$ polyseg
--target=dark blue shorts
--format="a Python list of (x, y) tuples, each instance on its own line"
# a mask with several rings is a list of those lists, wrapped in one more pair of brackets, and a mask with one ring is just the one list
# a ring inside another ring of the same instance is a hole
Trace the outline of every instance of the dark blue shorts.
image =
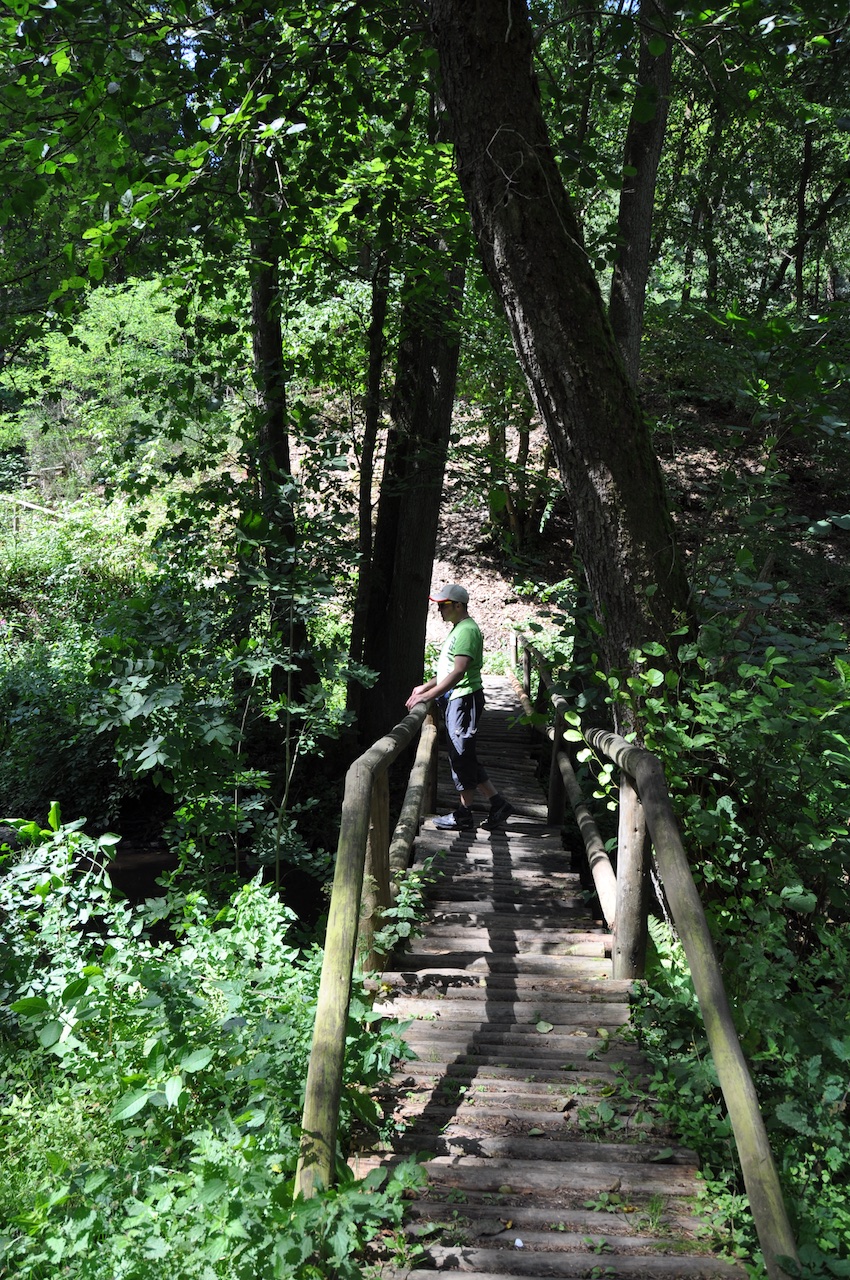
[(485, 705), (485, 697), (483, 689), (448, 701), (445, 706), (445, 718), (448, 753), (453, 779), (458, 792), (472, 790), (480, 784), (488, 782), (488, 775), (478, 761), (476, 751), (476, 734)]

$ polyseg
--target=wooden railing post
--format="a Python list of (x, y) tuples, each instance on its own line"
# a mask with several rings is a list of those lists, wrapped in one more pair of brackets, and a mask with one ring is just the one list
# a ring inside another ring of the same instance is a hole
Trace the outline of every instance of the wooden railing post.
[(560, 827), (564, 824), (566, 800), (566, 791), (558, 761), (558, 753), (564, 749), (564, 714), (559, 706), (555, 711), (554, 729), (552, 739), (552, 752), (550, 767), (547, 807), (547, 825)]
[(382, 769), (373, 776), (371, 792), (369, 830), (366, 847), (365, 868), (361, 905), (358, 944), (358, 949), (364, 968), (371, 969), (375, 968), (374, 935), (381, 926), (382, 911), (391, 905), (389, 854), (389, 786), (387, 769)]
[(348, 1014), (364, 872), (363, 850), (368, 833), (372, 772), (359, 760), (347, 774), (334, 879), (326, 935), (324, 957), (305, 1092), (300, 1159), (296, 1177), (296, 1192), (309, 1199), (319, 1188), (330, 1186), (334, 1166)]
[[(407, 870), (410, 851), (419, 829), (420, 819), (431, 793), (432, 783), (436, 777), (437, 727), (433, 717), (430, 713), (426, 718), (420, 736), (420, 740), (402, 808), (389, 848), (390, 898), (395, 901), (402, 880)], [(436, 796), (433, 803), (428, 810), (432, 812), (436, 809)]]
[[(380, 887), (381, 904), (389, 904), (388, 783), (386, 769), (421, 728), (429, 707), (422, 703), (352, 764), (346, 776), (335, 868), (305, 1093), (299, 1158), (295, 1178), (295, 1192), (306, 1199), (331, 1184), (335, 1160), (348, 1019), (365, 872), (367, 840), (371, 845), (369, 881)], [(376, 911), (373, 907), (369, 917), (374, 930)], [(426, 748), (433, 751), (433, 737)]]
[(438, 714), (433, 710), (434, 704), (432, 703), (425, 722), (425, 726), (432, 726), (434, 735), (432, 751), (429, 760), (426, 791), (427, 799), (427, 811), (433, 813), (437, 812), (438, 798), (438, 784), (437, 753), (439, 745), (439, 721)]
[(755, 1087), (742, 1050), (707, 921), (680, 836), (667, 789), (663, 768), (657, 757), (606, 730), (587, 729), (584, 739), (633, 778), (641, 799), (660, 874), (678, 936), (682, 942), (707, 1035), (709, 1046), (731, 1123), (749, 1201), (769, 1280), (780, 1280), (787, 1274), (777, 1259), (787, 1257), (797, 1262), (796, 1248)]
[(531, 688), (532, 655), (528, 645), (523, 645), (522, 658), (522, 687), (526, 696), (530, 697)]
[(644, 812), (633, 779), (622, 771), (620, 785), (617, 866), (617, 890), (612, 952), (612, 976), (616, 979), (633, 979), (643, 977), (645, 972), (649, 891), (649, 842)]

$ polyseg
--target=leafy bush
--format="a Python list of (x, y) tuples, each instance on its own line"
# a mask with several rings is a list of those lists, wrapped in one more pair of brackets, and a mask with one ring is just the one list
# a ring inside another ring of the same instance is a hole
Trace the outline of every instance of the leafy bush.
[(87, 817), (94, 827), (104, 829), (114, 822), (122, 796), (131, 788), (115, 767), (112, 734), (98, 734), (89, 722), (93, 692), (92, 660), (97, 648), (98, 619), (107, 601), (131, 592), (146, 566), (139, 541), (127, 532), (121, 507), (74, 505), (63, 520), (49, 520), (38, 514), (23, 522), (15, 535), (0, 543), (0, 809), (5, 813), (43, 812), (54, 798), (68, 814)]
[[(705, 622), (696, 643), (684, 642), (672, 656), (662, 645), (648, 645), (635, 657), (637, 674), (597, 675), (612, 700), (631, 702), (643, 726), (646, 746), (660, 756), (717, 948), (742, 1043), (749, 1058), (808, 1274), (850, 1274), (850, 1222), (844, 1190), (850, 1177), (850, 1126), (847, 1114), (850, 1009), (844, 977), (850, 964), (850, 893), (846, 874), (849, 852), (846, 797), (850, 776), (850, 671), (845, 638), (835, 628), (814, 639), (778, 629), (751, 611), (740, 597), (727, 617), (718, 612)], [(697, 1147), (711, 1171), (731, 1170), (735, 1196), (740, 1192), (728, 1126), (683, 956), (656, 931), (657, 960), (644, 1017), (644, 1037), (662, 1066), (657, 1080), (680, 1132)]]
[[(6, 1175), (0, 1193), (5, 1234), (0, 1241), (0, 1274), (46, 1279), (60, 1273), (76, 1280), (151, 1280), (164, 1274), (202, 1280), (249, 1277), (360, 1277), (356, 1255), (378, 1229), (399, 1219), (401, 1190), (416, 1174), (404, 1168), (380, 1191), (380, 1177), (356, 1185), (343, 1168), (338, 1189), (306, 1204), (292, 1198), (303, 1087), (320, 964), (319, 952), (300, 953), (285, 940), (295, 917), (258, 879), (244, 886), (221, 912), (212, 912), (199, 894), (177, 895), (134, 909), (113, 900), (103, 864), (116, 837), (87, 838), (76, 823), (63, 828), (54, 809), (49, 830), (17, 822), (25, 847), (0, 878), (0, 906), (9, 939), (0, 970), (0, 1143)], [(364, 1088), (381, 1077), (401, 1047), (394, 1025), (376, 1021), (361, 993), (354, 1001), (347, 1045), (341, 1132), (343, 1140), (354, 1120), (374, 1119)]]
[(82, 636), (75, 645), (69, 636), (50, 647), (42, 644), (20, 644), (5, 662), (0, 659), (0, 809), (3, 815), (30, 811), (37, 802), (42, 811), (52, 799), (58, 800), (68, 813), (86, 816), (94, 828), (104, 829), (114, 822), (122, 796), (128, 790), (114, 763), (113, 744), (107, 735), (98, 735), (84, 723), (91, 699), (90, 641)]

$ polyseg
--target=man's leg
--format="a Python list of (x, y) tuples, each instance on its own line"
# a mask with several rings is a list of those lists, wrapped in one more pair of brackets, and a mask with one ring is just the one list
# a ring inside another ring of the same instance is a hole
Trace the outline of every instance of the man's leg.
[(440, 829), (474, 830), (474, 818), (472, 812), (472, 802), (477, 789), (484, 788), (487, 796), (493, 791), (485, 771), (477, 760), (476, 747), (476, 737), (479, 721), (484, 708), (484, 696), (482, 691), (449, 700), (446, 707), (445, 718), (447, 737), (447, 748), (454, 782), (459, 794), (459, 803), (453, 813), (434, 821)]

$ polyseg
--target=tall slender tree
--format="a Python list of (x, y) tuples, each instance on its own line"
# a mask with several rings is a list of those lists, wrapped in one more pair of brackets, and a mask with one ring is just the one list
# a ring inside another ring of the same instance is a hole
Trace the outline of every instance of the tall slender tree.
[(532, 62), (532, 32), (524, 0), (432, 0), (432, 18), (458, 171), (487, 273), (504, 307), (517, 353), (554, 448), (574, 512), (577, 550), (585, 571), (595, 612), (604, 630), (603, 657), (610, 667), (627, 666), (633, 645), (670, 634), (688, 614), (688, 588), (658, 466), (641, 413), (615, 341), (577, 219), (563, 185), (547, 133)]
[(652, 225), (658, 168), (666, 130), (673, 57), (669, 7), (658, 0), (641, 0), (639, 19), (640, 49), (637, 92), (632, 107), (624, 150), (623, 181), (618, 214), (618, 254), (612, 276), (609, 306), (611, 325), (622, 354), (626, 370), (633, 384), (637, 385), (647, 285), (651, 263)]

